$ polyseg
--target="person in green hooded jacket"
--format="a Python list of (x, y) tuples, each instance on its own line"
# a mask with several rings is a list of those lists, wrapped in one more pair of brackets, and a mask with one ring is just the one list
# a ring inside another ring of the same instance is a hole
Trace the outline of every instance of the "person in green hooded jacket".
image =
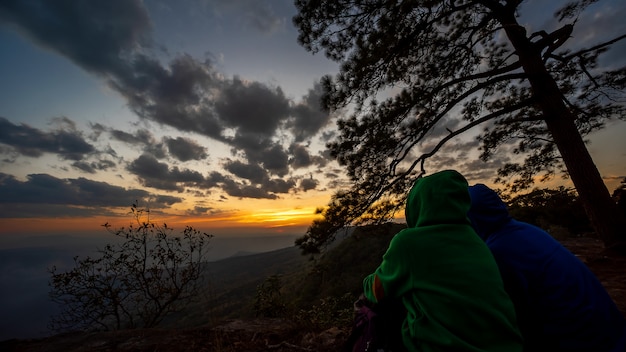
[(377, 303), (386, 300), (401, 300), (407, 313), (402, 326), (402, 340), (407, 350), (424, 352), (445, 351), (489, 351), (510, 352), (523, 351), (523, 341), (517, 325), (514, 307), (506, 292), (496, 263), (489, 249), (474, 231), (467, 216), (471, 203), (466, 179), (456, 171), (446, 170), (418, 179), (409, 193), (405, 210), (407, 227), (393, 237), (379, 267), (363, 280), (364, 294), (369, 301)]

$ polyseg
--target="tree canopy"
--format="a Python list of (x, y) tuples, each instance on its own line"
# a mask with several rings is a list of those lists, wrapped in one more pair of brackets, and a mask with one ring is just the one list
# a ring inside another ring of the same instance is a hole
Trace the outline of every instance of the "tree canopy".
[(313, 53), (321, 51), (328, 57), (341, 63), (341, 70), (335, 77), (327, 76), (322, 81), (325, 92), (322, 103), (327, 110), (350, 112), (338, 120), (339, 136), (327, 145), (331, 153), (346, 168), (352, 187), (335, 194), (326, 208), (320, 210), (324, 218), (314, 221), (305, 235), (296, 241), (305, 253), (315, 253), (332, 239), (335, 231), (348, 224), (386, 221), (403, 206), (406, 193), (416, 179), (426, 172), (425, 162), (457, 137), (473, 128), (482, 127), (478, 136), (480, 159), (486, 162), (502, 151), (511, 151), (516, 157), (499, 168), (494, 178), (513, 192), (528, 188), (537, 176), (547, 179), (560, 173), (571, 177), (593, 225), (609, 247), (623, 242), (619, 234), (626, 223), (618, 212), (586, 147), (583, 137), (596, 130), (603, 128), (608, 120), (625, 119), (624, 92), (626, 81), (626, 67), (602, 70), (598, 63), (599, 56), (614, 43), (625, 38), (626, 34), (621, 34), (588, 48), (573, 51), (562, 47), (570, 38), (578, 17), (594, 1), (585, 0), (569, 3), (555, 14), (562, 26), (555, 30), (530, 33), (518, 22), (518, 12), (524, 1), (466, 0), (449, 1), (323, 0), (297, 0), (298, 15), (292, 19), (299, 30), (299, 43)]

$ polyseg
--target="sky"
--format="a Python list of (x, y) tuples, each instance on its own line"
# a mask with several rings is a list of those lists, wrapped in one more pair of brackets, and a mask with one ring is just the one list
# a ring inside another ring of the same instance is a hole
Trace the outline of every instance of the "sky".
[[(326, 205), (335, 191), (348, 187), (342, 169), (329, 156), (323, 145), (334, 136), (336, 116), (319, 110), (320, 77), (338, 72), (338, 65), (319, 54), (313, 55), (297, 44), (297, 31), (290, 20), (297, 13), (292, 1), (218, 0), (124, 0), (88, 1), (4, 0), (0, 5), (0, 238), (25, 234), (68, 233), (101, 230), (100, 224), (129, 222), (128, 209), (135, 200), (150, 210), (151, 221), (190, 225), (216, 234), (255, 233), (264, 234), (303, 233), (315, 215), (315, 209)], [(589, 149), (610, 191), (626, 176), (626, 148), (624, 123), (617, 123), (591, 137)], [(626, 33), (624, 1), (601, 1), (579, 20), (570, 45), (582, 47), (597, 40)], [(470, 182), (490, 182), (504, 157), (489, 163), (443, 156), (433, 161), (431, 173), (440, 168), (456, 168), (465, 174)], [(526, 1), (521, 13), (528, 30), (557, 28), (552, 15), (556, 2)], [(601, 61), (605, 65), (624, 65), (626, 48), (622, 42)]]

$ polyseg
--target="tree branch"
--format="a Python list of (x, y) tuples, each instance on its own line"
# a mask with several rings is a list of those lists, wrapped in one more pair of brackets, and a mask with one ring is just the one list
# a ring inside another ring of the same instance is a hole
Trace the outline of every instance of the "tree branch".
[[(484, 116), (479, 119), (473, 121), (449, 134), (439, 141), (435, 147), (430, 152), (424, 153), (413, 162), (407, 171), (397, 176), (390, 184), (391, 185), (395, 184), (399, 180), (409, 175), (417, 165), (420, 162), (420, 175), (425, 174), (424, 162), (433, 155), (450, 140), (455, 137), (478, 125), (498, 117), (504, 114), (513, 112), (523, 107), (531, 104), (534, 100), (533, 98), (529, 98), (516, 104), (498, 111)], [(385, 190), (391, 187), (388, 185)]]

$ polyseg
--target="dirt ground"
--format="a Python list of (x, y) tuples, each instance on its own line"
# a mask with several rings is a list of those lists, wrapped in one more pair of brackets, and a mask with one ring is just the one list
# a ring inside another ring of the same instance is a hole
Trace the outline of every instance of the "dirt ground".
[[(296, 351), (339, 351), (349, 332), (346, 328), (334, 328), (321, 332), (310, 332), (285, 320), (275, 319), (257, 319), (255, 320), (236, 320), (228, 321), (217, 327), (204, 327), (192, 329), (154, 329), (93, 333), (78, 333), (58, 335), (44, 339), (28, 340), (12, 340), (0, 342), (0, 351), (41, 352), (80, 352), (87, 351), (102, 352), (115, 351), (128, 352), (169, 351), (210, 351), (214, 352), (259, 351), (289, 352)], [(626, 317), (626, 256), (607, 255), (601, 242), (592, 238), (577, 238), (560, 241), (590, 267), (603, 284), (622, 312)]]

